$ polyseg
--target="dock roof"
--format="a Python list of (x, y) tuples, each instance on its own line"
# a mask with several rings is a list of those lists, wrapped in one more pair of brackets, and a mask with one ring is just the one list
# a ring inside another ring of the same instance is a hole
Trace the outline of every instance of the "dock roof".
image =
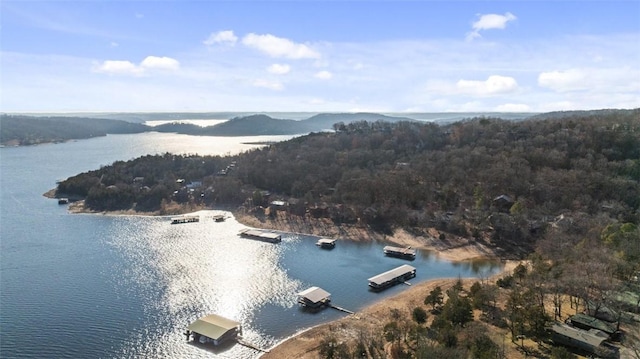
[(240, 232), (245, 235), (258, 238), (277, 239), (281, 237), (281, 235), (277, 233), (272, 232), (268, 232), (260, 230), (252, 229), (247, 229)]
[(403, 275), (412, 272), (417, 269), (409, 265), (402, 265), (398, 267), (370, 278), (368, 280), (373, 283), (377, 285), (381, 285)]
[(321, 238), (316, 242), (319, 244), (332, 244), (336, 242), (336, 239), (325, 238)]
[(215, 314), (211, 314), (207, 316), (199, 319), (189, 325), (187, 329), (212, 339), (217, 340), (230, 330), (240, 327), (240, 323)]
[(314, 303), (320, 302), (324, 299), (328, 298), (330, 295), (330, 293), (316, 286), (314, 286), (298, 293), (298, 296), (306, 299)]
[(414, 255), (416, 254), (416, 250), (410, 247), (403, 247), (389, 246), (385, 246), (383, 249), (384, 252), (394, 252), (399, 254), (410, 255)]

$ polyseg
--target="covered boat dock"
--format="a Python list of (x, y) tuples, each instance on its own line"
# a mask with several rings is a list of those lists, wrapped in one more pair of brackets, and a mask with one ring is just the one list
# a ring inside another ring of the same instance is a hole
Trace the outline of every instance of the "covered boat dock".
[(298, 303), (306, 307), (314, 308), (318, 308), (329, 304), (331, 300), (331, 294), (318, 286), (314, 286), (298, 293)]
[(171, 224), (177, 224), (188, 223), (199, 222), (200, 218), (199, 216), (195, 215), (184, 215), (186, 216), (175, 217), (171, 218)]
[(282, 235), (278, 233), (253, 229), (242, 229), (239, 234), (242, 237), (260, 240), (272, 243), (277, 243), (282, 241)]
[(336, 239), (322, 238), (316, 242), (316, 245), (322, 248), (329, 249), (331, 249), (335, 247), (336, 243)]
[(369, 285), (372, 289), (377, 290), (383, 289), (392, 285), (399, 283), (403, 283), (407, 280), (416, 276), (416, 268), (409, 265), (403, 265), (368, 279)]
[(416, 255), (416, 250), (411, 247), (401, 247), (389, 246), (385, 246), (382, 251), (386, 254), (384, 255), (390, 256), (408, 259), (415, 259)]
[(229, 340), (236, 340), (241, 333), (241, 327), (240, 323), (215, 314), (211, 314), (199, 319), (189, 325), (186, 334), (188, 340), (192, 333), (194, 342), (204, 343), (211, 342), (215, 345), (218, 345)]

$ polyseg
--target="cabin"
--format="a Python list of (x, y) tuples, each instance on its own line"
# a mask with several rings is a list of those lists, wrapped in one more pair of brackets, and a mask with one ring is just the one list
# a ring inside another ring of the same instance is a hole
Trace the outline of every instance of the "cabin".
[(273, 232), (265, 231), (254, 229), (242, 229), (239, 234), (241, 237), (253, 239), (260, 240), (272, 243), (276, 243), (281, 242), (282, 238), (281, 234)]
[(238, 336), (242, 334), (240, 323), (215, 314), (211, 314), (199, 319), (189, 325), (185, 334), (188, 341), (193, 334), (193, 341), (198, 342), (203, 344), (207, 343), (211, 343), (216, 346), (227, 341), (236, 340)]
[(316, 286), (313, 286), (297, 294), (298, 298), (298, 303), (306, 307), (313, 308), (319, 308), (323, 306), (328, 305), (331, 300), (330, 293)]
[(550, 329), (552, 339), (554, 343), (573, 348), (585, 353), (593, 354), (602, 358), (618, 358), (619, 354), (615, 348), (606, 342), (608, 336), (604, 333), (595, 329), (591, 329), (588, 331), (573, 327), (563, 323), (555, 322)]
[(403, 265), (368, 279), (369, 287), (375, 290), (381, 290), (388, 287), (399, 283), (403, 283), (407, 280), (416, 277), (416, 268), (409, 265)]
[(318, 246), (324, 249), (332, 249), (335, 247), (336, 243), (336, 239), (322, 238), (316, 242), (317, 247)]
[(413, 260), (416, 256), (416, 250), (411, 247), (401, 247), (389, 246), (385, 246), (383, 249), (384, 254), (388, 256), (407, 259)]

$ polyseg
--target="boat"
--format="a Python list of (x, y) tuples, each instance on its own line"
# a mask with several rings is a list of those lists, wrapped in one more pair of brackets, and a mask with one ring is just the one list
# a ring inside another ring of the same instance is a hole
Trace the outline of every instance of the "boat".
[(190, 223), (199, 222), (200, 219), (199, 216), (182, 216), (180, 217), (175, 217), (171, 218), (171, 224), (175, 224)]
[(328, 249), (332, 249), (335, 247), (336, 243), (336, 239), (322, 238), (316, 242), (316, 245), (320, 247), (321, 248)]
[(59, 198), (58, 200), (58, 204), (63, 205), (63, 204), (67, 204), (69, 203), (69, 199), (67, 198)]
[(414, 260), (416, 256), (416, 250), (409, 246), (407, 247), (402, 247), (386, 246), (382, 249), (385, 255), (395, 257)]

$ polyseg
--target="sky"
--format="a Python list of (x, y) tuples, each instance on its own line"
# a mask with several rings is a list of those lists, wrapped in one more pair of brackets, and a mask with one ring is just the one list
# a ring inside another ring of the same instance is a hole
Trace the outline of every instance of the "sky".
[(454, 0), (370, 1), (312, 0), (282, 1), (188, 1), (96, 1), (26, 1), (4, 0), (0, 2), (0, 112), (186, 112), (245, 111), (268, 112), (539, 112), (640, 107), (640, 0), (614, 1), (594, 0), (466, 1)]

